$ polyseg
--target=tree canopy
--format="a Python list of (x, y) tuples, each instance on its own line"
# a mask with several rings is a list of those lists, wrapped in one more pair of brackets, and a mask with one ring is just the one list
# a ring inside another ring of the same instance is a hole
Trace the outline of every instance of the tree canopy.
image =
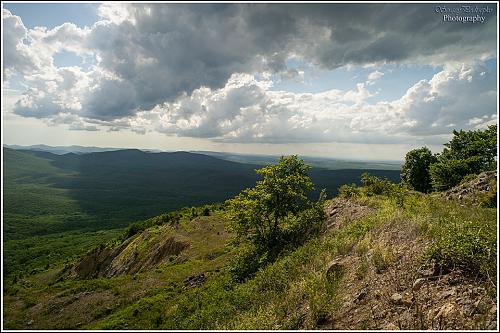
[(418, 149), (414, 149), (408, 152), (405, 157), (405, 162), (402, 168), (401, 175), (402, 183), (406, 185), (410, 188), (422, 192), (428, 192), (432, 190), (431, 180), (429, 172), (429, 168), (431, 164), (437, 162), (437, 159), (427, 147), (423, 147)]
[(408, 185), (409, 187), (422, 192), (427, 192), (431, 190), (439, 191), (446, 190), (460, 183), (461, 180), (468, 175), (496, 169), (497, 149), (497, 125), (490, 125), (487, 129), (483, 130), (459, 131), (453, 130), (453, 137), (448, 143), (444, 144), (445, 147), (440, 154), (433, 155), (429, 149), (424, 147), (407, 152), (401, 174), (402, 182)]

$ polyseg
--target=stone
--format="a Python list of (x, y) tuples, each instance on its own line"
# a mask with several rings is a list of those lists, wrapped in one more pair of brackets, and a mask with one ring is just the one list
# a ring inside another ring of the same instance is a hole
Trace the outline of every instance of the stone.
[(493, 305), (489, 311), (490, 311), (490, 314), (494, 314), (492, 315), (496, 314), (497, 310), (497, 305)]
[(355, 298), (355, 300), (359, 301), (365, 298), (367, 294), (368, 293), (364, 290), (360, 291), (359, 293)]
[(398, 293), (394, 293), (391, 297), (391, 301), (395, 304), (399, 304), (401, 303), (403, 299), (402, 295)]
[(382, 329), (385, 330), (400, 330), (400, 328), (396, 325), (392, 323), (387, 323), (389, 324), (384, 325)]
[(402, 295), (398, 293), (394, 293), (391, 297), (392, 304), (393, 303), (397, 305), (401, 305), (408, 306), (408, 307), (412, 305), (412, 301), (404, 298), (403, 297)]
[(417, 291), (423, 286), (426, 281), (426, 279), (422, 278), (418, 278), (418, 279), (414, 281), (412, 288), (413, 291)]
[(456, 310), (455, 306), (451, 303), (445, 303), (439, 310), (439, 311), (436, 316), (435, 319), (443, 318), (447, 318), (449, 317), (456, 312)]
[(344, 273), (345, 269), (344, 265), (341, 264), (338, 260), (334, 260), (330, 265), (326, 273), (326, 276), (329, 282), (332, 282), (339, 279)]
[(34, 320), (32, 319), (28, 321), (27, 324), (28, 325), (32, 325), (34, 322)]
[(439, 296), (441, 297), (439, 298), (446, 298), (453, 295), (454, 294), (453, 290), (446, 290), (442, 292), (441, 292)]
[(197, 287), (203, 285), (206, 280), (205, 276), (202, 272), (201, 274), (197, 274), (189, 277), (184, 280), (184, 285), (187, 287)]

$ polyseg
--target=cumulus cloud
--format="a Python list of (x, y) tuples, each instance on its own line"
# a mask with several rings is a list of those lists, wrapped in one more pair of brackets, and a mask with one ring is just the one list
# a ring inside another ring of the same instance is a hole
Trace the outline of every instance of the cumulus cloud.
[[(26, 29), (20, 18), (3, 9), (4, 73), (21, 75), (29, 88), (13, 109), (19, 115), (55, 120), (69, 114), (73, 116), (74, 128), (86, 129), (80, 122), (105, 124), (112, 129), (131, 128), (142, 133), (150, 129), (177, 135), (210, 138), (223, 141), (290, 142), (298, 141), (365, 140), (374, 134), (382, 141), (393, 135), (423, 135), (427, 131), (440, 134), (448, 125), (479, 126), (479, 120), (491, 121), (492, 85), (496, 86), (494, 75), (476, 66), (448, 66), (432, 79), (418, 82), (399, 101), (370, 104), (365, 100), (374, 94), (369, 87), (384, 74), (378, 70), (369, 74), (367, 81), (348, 91), (331, 90), (320, 94), (298, 94), (268, 91), (271, 82), (255, 80), (254, 74), (273, 73), (289, 80), (304, 74), (287, 66), (286, 60), (293, 57), (321, 68), (332, 69), (344, 66), (381, 64), (394, 62), (403, 63), (448, 64), (450, 58), (468, 65), (474, 59), (486, 59), (496, 56), (496, 21), (491, 15), (483, 24), (445, 24), (433, 5), (421, 4), (231, 4), (102, 4), (99, 9), (102, 20), (87, 28), (80, 28), (70, 23), (49, 30), (44, 28)], [(53, 63), (54, 54), (62, 50), (94, 58), (96, 62), (85, 71), (81, 68), (58, 68)]]
[(366, 83), (369, 85), (373, 85), (375, 82), (376, 81), (381, 78), (385, 74), (382, 72), (377, 70), (373, 72), (372, 72), (368, 75)]
[(400, 99), (390, 102), (368, 103), (368, 97), (373, 96), (363, 84), (358, 84), (356, 89), (347, 91), (331, 90), (319, 93), (296, 93), (266, 90), (266, 84), (247, 74), (233, 75), (224, 88), (214, 90), (203, 88), (197, 89), (190, 95), (185, 95), (174, 103), (166, 103), (150, 112), (141, 112), (134, 117), (135, 126), (166, 133), (192, 137), (209, 138), (223, 142), (293, 143), (298, 142), (366, 142), (389, 143), (394, 141), (412, 143), (418, 138), (434, 136), (438, 142), (454, 128), (460, 129), (481, 128), (496, 121), (496, 87), (495, 72), (486, 70), (482, 65), (448, 66), (431, 79), (417, 82)]
[(27, 30), (19, 16), (12, 15), (7, 9), (2, 9), (3, 31), (2, 35), (3, 49), (3, 60), (4, 64), (3, 69), (5, 78), (7, 78), (13, 73), (23, 73), (31, 70), (35, 65), (29, 53), (29, 47), (24, 42), (27, 38)]

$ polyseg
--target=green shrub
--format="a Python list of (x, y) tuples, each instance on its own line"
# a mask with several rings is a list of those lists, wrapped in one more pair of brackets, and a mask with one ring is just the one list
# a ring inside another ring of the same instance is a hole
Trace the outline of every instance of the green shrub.
[(355, 183), (351, 183), (353, 184), (345, 184), (339, 187), (339, 196), (341, 197), (348, 198), (359, 197), (360, 195), (360, 190)]
[(394, 259), (394, 256), (390, 248), (380, 245), (376, 247), (373, 250), (371, 258), (372, 263), (374, 266), (377, 273), (379, 274), (386, 270)]
[(492, 186), (490, 190), (484, 194), (482, 196), (480, 200), (480, 206), (486, 208), (497, 208), (497, 194), (496, 181)]
[(475, 156), (466, 159), (456, 160), (445, 160), (431, 165), (429, 170), (431, 177), (432, 186), (435, 191), (443, 191), (451, 188), (459, 184), (463, 178), (472, 173), (480, 171), (480, 157)]
[(363, 190), (364, 194), (368, 196), (377, 195), (390, 195), (393, 193), (395, 184), (388, 180), (387, 178), (381, 179), (376, 176), (372, 176), (368, 173), (364, 172), (361, 176), (361, 180), (363, 185)]
[(483, 221), (467, 221), (461, 225), (456, 225), (447, 221), (450, 225), (445, 230), (444, 234), (440, 238), (425, 254), (425, 258), (439, 267), (444, 272), (459, 269), (470, 275), (476, 275), (485, 278), (496, 279), (497, 256), (496, 239), (497, 232), (496, 223), (490, 223)]
[(477, 177), (477, 174), (473, 173), (467, 175), (460, 181), (460, 185), (467, 183), (473, 180)]

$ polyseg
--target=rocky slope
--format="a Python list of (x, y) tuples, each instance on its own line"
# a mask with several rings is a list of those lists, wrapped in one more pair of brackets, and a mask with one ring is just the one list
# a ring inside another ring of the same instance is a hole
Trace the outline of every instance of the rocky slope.
[[(438, 267), (423, 263), (422, 255), (432, 242), (419, 237), (419, 225), (402, 219), (401, 223), (388, 225), (357, 244), (345, 254), (335, 258), (326, 272), (342, 272), (340, 309), (328, 323), (320, 328), (337, 330), (356, 329), (410, 330), (415, 329), (429, 329), (433, 330), (450, 329), (484, 329), (495, 330), (497, 326), (497, 302), (494, 281), (481, 279), (465, 274), (458, 269), (443, 273)], [(482, 195), (496, 188), (496, 171), (482, 173), (473, 179), (439, 195), (447, 201), (465, 200), (470, 204), (477, 205)], [(370, 214), (374, 210), (360, 201), (335, 198), (326, 208), (329, 228), (339, 229), (356, 219)]]
[(452, 200), (457, 199), (467, 201), (473, 204), (479, 204), (481, 200), (482, 196), (491, 191), (496, 191), (497, 181), (497, 170), (493, 171), (487, 171), (480, 174), (476, 177), (459, 185), (454, 187), (451, 189), (441, 193), (439, 195), (447, 200)]

